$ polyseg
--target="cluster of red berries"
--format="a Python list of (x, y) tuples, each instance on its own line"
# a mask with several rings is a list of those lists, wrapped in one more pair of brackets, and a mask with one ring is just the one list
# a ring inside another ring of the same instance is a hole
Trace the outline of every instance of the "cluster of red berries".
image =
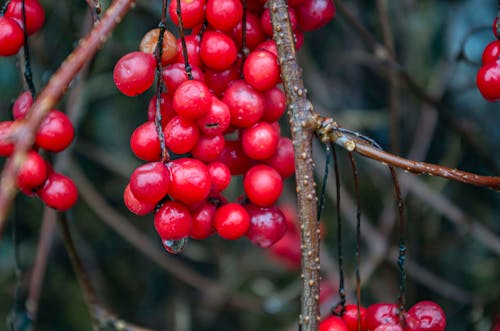
[[(281, 82), (276, 46), (270, 38), (272, 34), (269, 9), (265, 8), (264, 1), (249, 1), (246, 16), (245, 46), (250, 52), (245, 59), (239, 51), (243, 47), (242, 28), (243, 8), (240, 0), (181, 0), (182, 22), (184, 27), (192, 31), (184, 38), (191, 77), (185, 67), (181, 40), (166, 30), (163, 36), (161, 63), (163, 68), (162, 77), (166, 90), (160, 97), (161, 128), (155, 123), (157, 96), (151, 99), (148, 109), (148, 121), (133, 131), (130, 142), (131, 149), (137, 157), (147, 162), (134, 171), (124, 192), (124, 201), (129, 210), (139, 216), (155, 212), (155, 227), (163, 243), (190, 237), (201, 240), (216, 232), (224, 239), (233, 240), (245, 235), (259, 247), (269, 247), (282, 238), (288, 228), (282, 211), (274, 205), (282, 193), (283, 180), (294, 174), (293, 146), (291, 139), (281, 136), (278, 121), (286, 110), (286, 97), (278, 86)], [(155, 79), (156, 60), (154, 55), (161, 29), (153, 29), (145, 35), (140, 44), (140, 50), (123, 56), (115, 65), (114, 80), (118, 89), (127, 96), (133, 96), (144, 92), (151, 87)], [(307, 31), (323, 26), (335, 15), (333, 2), (326, 0), (299, 0), (289, 10), (298, 47), (300, 46), (302, 30)], [(221, 193), (229, 186), (232, 176), (243, 175), (244, 198), (236, 202), (229, 202)], [(178, 24), (176, 13), (177, 1), (170, 1), (169, 12), (174, 23)], [(162, 142), (170, 154), (162, 157)]]
[[(0, 17), (0, 56), (10, 56), (15, 55), (24, 44), (23, 19), (23, 0), (12, 0), (8, 5), (3, 16)], [(26, 21), (26, 31), (28, 35), (31, 35), (38, 31), (42, 26), (45, 20), (45, 12), (38, 0), (24, 0), (24, 9)]]
[[(446, 318), (444, 312), (440, 306), (434, 302), (430, 301), (421, 301), (412, 306), (404, 315), (404, 321), (400, 321), (400, 316), (398, 308), (396, 304), (388, 303), (379, 303), (371, 305), (368, 308), (360, 307), (359, 322), (360, 322), (362, 331), (444, 331), (446, 327)], [(341, 317), (331, 316), (320, 323), (319, 331), (358, 331), (358, 310), (357, 305), (350, 304), (345, 306), (345, 312)]]
[[(17, 174), (17, 186), (24, 193), (30, 196), (35, 194), (48, 206), (58, 210), (67, 210), (75, 204), (78, 197), (77, 188), (71, 179), (53, 170), (50, 164), (39, 154), (38, 150), (42, 149), (47, 152), (57, 153), (62, 151), (70, 145), (74, 137), (74, 128), (68, 117), (59, 110), (51, 110), (42, 122), (35, 136), (35, 147), (29, 151)], [(13, 120), (0, 122), (0, 156), (7, 157), (11, 156), (14, 151), (14, 144), (13, 137), (16, 133), (17, 128), (27, 115), (33, 101), (30, 92), (24, 92), (18, 97), (13, 106), (12, 111)]]
[(500, 39), (498, 23), (498, 18), (495, 18), (493, 25), (493, 33), (496, 39), (488, 44), (484, 50), (482, 56), (482, 66), (477, 74), (476, 81), (479, 90), (484, 98), (492, 102), (499, 101), (500, 99)]

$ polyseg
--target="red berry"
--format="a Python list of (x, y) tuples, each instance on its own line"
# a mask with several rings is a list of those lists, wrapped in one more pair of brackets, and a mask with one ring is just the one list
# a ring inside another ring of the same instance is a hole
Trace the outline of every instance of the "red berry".
[[(262, 14), (261, 17), (261, 25), (263, 30), (268, 36), (272, 37), (273, 35), (273, 27), (272, 29), (270, 10), (269, 8), (266, 8)], [(297, 27), (297, 17), (295, 11), (292, 7), (288, 7), (288, 13), (291, 25), (292, 31), (295, 31)]]
[(205, 72), (205, 82), (207, 86), (217, 97), (221, 97), (231, 82), (239, 79), (240, 77), (241, 62), (239, 58), (237, 58), (234, 64), (230, 68), (220, 71), (208, 68)]
[(398, 308), (396, 304), (388, 303), (379, 303), (371, 305), (367, 308), (366, 313), (365, 326), (367, 330), (372, 330), (376, 329), (379, 325), (386, 324), (399, 325), (399, 312)]
[(192, 212), (192, 225), (190, 231), (189, 236), (194, 239), (201, 240), (205, 239), (211, 235), (214, 231), (213, 224), (214, 216), (215, 218), (216, 206), (212, 203), (206, 202)]
[[(45, 12), (38, 0), (24, 0), (25, 11), (26, 17), (26, 28), (28, 35), (30, 35), (36, 32), (41, 28), (44, 23), (45, 19)], [(5, 17), (13, 18), (22, 28), (24, 22), (23, 17), (23, 0), (12, 0), (9, 4), (5, 13)]]
[(211, 191), (212, 194), (216, 194), (221, 192), (226, 189), (229, 185), (231, 180), (231, 174), (230, 170), (224, 163), (220, 162), (212, 162), (207, 165), (211, 180), (212, 184)]
[(74, 137), (74, 129), (72, 124), (68, 117), (63, 112), (56, 110), (51, 110), (42, 122), (35, 136), (35, 143), (40, 147), (51, 152), (59, 152), (67, 148), (71, 143)]
[(206, 85), (202, 82), (194, 80), (189, 80), (182, 83), (174, 92), (172, 106), (178, 115), (186, 119), (195, 120), (200, 118), (207, 114), (210, 109), (212, 101), (212, 96)]
[[(163, 40), (162, 55), (161, 60), (163, 66), (171, 62), (176, 58), (178, 50), (177, 45), (177, 40), (175, 36), (169, 31), (165, 29), (163, 36)], [(141, 52), (149, 53), (154, 55), (157, 47), (160, 33), (160, 29), (158, 27), (147, 32), (143, 37), (140, 43), (139, 47)]]
[(256, 50), (251, 52), (244, 63), (243, 70), (245, 80), (255, 89), (259, 91), (265, 91), (275, 87), (275, 85), (279, 83), (280, 79), (280, 69), (277, 61), (277, 57), (272, 53), (265, 50)]
[(254, 244), (262, 248), (268, 248), (281, 239), (285, 235), (287, 228), (285, 217), (279, 208), (275, 206), (263, 208), (252, 205), (247, 205), (246, 209), (250, 216), (250, 226), (246, 235)]
[(277, 150), (279, 139), (279, 135), (271, 124), (264, 122), (258, 122), (251, 127), (244, 130), (241, 139), (243, 149), (246, 155), (255, 160), (261, 160), (269, 158), (275, 154)]
[(296, 11), (298, 20), (298, 24), (303, 31), (307, 32), (319, 29), (326, 25), (335, 15), (336, 10), (333, 1), (329, 0), (305, 0), (300, 6), (296, 7)]
[(75, 204), (78, 198), (78, 192), (75, 185), (71, 179), (61, 174), (54, 172), (48, 173), (48, 175), (43, 185), (37, 193), (43, 202), (48, 206), (57, 210), (62, 211), (69, 209)]
[(239, 0), (208, 0), (206, 7), (206, 17), (209, 24), (214, 28), (218, 30), (225, 31), (231, 31), (238, 23), (242, 19), (243, 11), (243, 6)]
[(10, 156), (14, 150), (14, 144), (12, 141), (12, 137), (11, 137), (14, 121), (4, 121), (0, 122), (0, 156)]
[(151, 87), (155, 77), (155, 60), (152, 54), (137, 51), (127, 54), (119, 59), (114, 68), (113, 77), (116, 87), (124, 94), (128, 96), (134, 96), (142, 93)]
[(193, 205), (201, 202), (207, 198), (210, 192), (211, 186), (210, 177), (207, 166), (198, 160), (190, 158), (181, 158), (176, 160), (172, 161), (167, 164), (170, 170), (171, 176), (171, 180), (169, 194), (171, 197), (184, 203), (187, 205)]
[(242, 148), (240, 140), (226, 140), (224, 148), (217, 160), (227, 165), (229, 168), (232, 175), (240, 175), (244, 173), (252, 166), (252, 162), (250, 158), (245, 154)]
[[(202, 67), (202, 63), (200, 55), (200, 41), (198, 36), (194, 34), (185, 36), (185, 40), (187, 51), (188, 63), (192, 66), (194, 65), (198, 67)], [(177, 42), (178, 52), (174, 62), (178, 63), (182, 63), (184, 66), (184, 59), (183, 55), (181, 39), (179, 38)], [(171, 1), (174, 2), (176, 1)]]
[[(253, 50), (262, 42), (266, 39), (266, 35), (262, 29), (259, 16), (251, 12), (247, 12), (246, 20), (246, 46), (249, 50)], [(242, 22), (240, 21), (233, 30), (233, 37), (239, 49), (241, 48), (242, 44)]]
[(13, 104), (12, 113), (14, 119), (21, 119), (25, 118), (33, 102), (33, 99), (30, 92), (26, 91), (19, 96)]
[(130, 184), (127, 185), (124, 191), (123, 197), (125, 206), (133, 213), (140, 216), (143, 216), (153, 212), (157, 204), (137, 199), (133, 194), (130, 189)]
[(140, 159), (146, 161), (158, 161), (161, 156), (161, 150), (160, 143), (154, 122), (150, 121), (142, 124), (134, 130), (131, 136), (130, 141), (130, 147), (134, 154)]
[(238, 127), (249, 127), (259, 121), (264, 112), (264, 100), (261, 94), (250, 86), (249, 84), (242, 80), (238, 80), (229, 86), (225, 93), (222, 101), (227, 105), (231, 114), (231, 125)]
[(170, 177), (169, 171), (163, 163), (159, 162), (151, 162), (140, 166), (134, 170), (130, 178), (130, 188), (133, 195), (139, 200), (152, 203), (156, 203), (165, 197), (169, 189)]
[(17, 174), (17, 184), (20, 189), (28, 191), (43, 184), (46, 178), (48, 173), (46, 164), (44, 160), (37, 152), (33, 151), (29, 151), (24, 162), (20, 167)]
[(263, 115), (262, 120), (268, 122), (273, 122), (277, 121), (281, 118), (284, 113), (286, 109), (286, 97), (283, 91), (277, 87), (273, 87), (263, 93), (265, 104), (265, 111)]
[(421, 301), (412, 306), (406, 313), (406, 322), (405, 331), (444, 331), (446, 327), (446, 317), (441, 307), (437, 304), (431, 301)]
[(240, 204), (234, 203), (229, 203), (217, 209), (214, 219), (214, 227), (219, 235), (223, 238), (229, 240), (234, 240), (239, 238), (243, 236), (247, 231), (249, 227), (250, 223), (250, 217), (247, 211)]
[(181, 203), (174, 201), (166, 201), (160, 208), (154, 217), (155, 228), (162, 241), (169, 240), (178, 240), (188, 236), (192, 222), (192, 218), (189, 209)]
[[(350, 331), (358, 331), (358, 310), (357, 305), (353, 304), (349, 304), (345, 306), (345, 311), (343, 316), (341, 316), (349, 330)], [(366, 312), (366, 308), (362, 306), (360, 306), (360, 313), (359, 313), (361, 325), (361, 330), (364, 331), (366, 330), (365, 326)]]
[[(161, 93), (160, 102), (161, 126), (164, 127), (168, 122), (171, 119), (176, 115), (174, 110), (172, 106), (172, 100), (168, 93)], [(156, 95), (151, 98), (148, 107), (148, 121), (155, 121), (156, 113), (156, 103), (157, 99)]]
[(16, 54), (22, 46), (24, 42), (24, 35), (22, 30), (16, 22), (12, 19), (4, 16), (0, 18), (0, 56), (11, 56)]
[(167, 124), (164, 129), (164, 133), (165, 143), (168, 148), (173, 152), (177, 154), (184, 154), (189, 152), (193, 150), (198, 143), (200, 136), (198, 126), (193, 122), (189, 120), (183, 118), (179, 116), (174, 116)]
[(495, 40), (488, 44), (485, 48), (482, 55), (482, 64), (484, 65), (490, 63), (495, 63), (499, 60), (500, 52), (500, 40)]
[[(163, 76), (165, 85), (171, 96), (183, 82), (188, 81), (184, 63), (175, 63), (168, 66), (163, 69)], [(204, 81), (204, 74), (198, 66), (191, 64), (191, 72), (194, 80), (202, 82)]]
[[(196, 27), (198, 25), (202, 24), (205, 16), (204, 13), (205, 0), (181, 0), (181, 15), (183, 27), (189, 29)], [(170, 1), (169, 9), (169, 13), (172, 20), (174, 24), (179, 25), (177, 13), (177, 1)]]
[(486, 64), (481, 67), (477, 74), (476, 83), (480, 92), (486, 100), (493, 102), (500, 100), (500, 59), (499, 61)]
[(293, 143), (292, 140), (286, 137), (280, 137), (279, 140), (277, 150), (275, 154), (269, 158), (263, 161), (275, 169), (281, 176), (284, 179), (291, 177), (295, 172)]
[(224, 148), (225, 142), (223, 135), (218, 135), (213, 137), (209, 137), (203, 136), (199, 139), (197, 144), (191, 152), (192, 152), (193, 157), (203, 162), (210, 162), (216, 160), (222, 152)]
[(222, 32), (212, 31), (208, 31), (204, 33), (201, 41), (200, 50), (200, 55), (204, 64), (213, 69), (218, 70), (224, 70), (229, 69), (236, 60), (238, 51), (234, 42), (231, 38)]
[(275, 41), (271, 39), (269, 39), (259, 44), (256, 48), (258, 50), (267, 50), (267, 51), (272, 53), (277, 56), (278, 56), (277, 47)]
[(320, 323), (319, 327), (319, 331), (349, 331), (346, 326), (344, 322), (340, 317), (335, 316), (331, 316), (326, 319)]
[(211, 106), (208, 112), (201, 118), (196, 121), (202, 133), (207, 136), (216, 136), (221, 134), (225, 132), (228, 128), (230, 123), (231, 115), (228, 106), (223, 102), (218, 99), (214, 96), (212, 96), (212, 101)]
[(243, 185), (245, 193), (252, 203), (261, 207), (267, 207), (273, 205), (277, 200), (281, 194), (283, 187), (283, 182), (281, 177), (277, 171), (271, 167), (266, 165), (256, 165), (248, 170), (245, 176)]

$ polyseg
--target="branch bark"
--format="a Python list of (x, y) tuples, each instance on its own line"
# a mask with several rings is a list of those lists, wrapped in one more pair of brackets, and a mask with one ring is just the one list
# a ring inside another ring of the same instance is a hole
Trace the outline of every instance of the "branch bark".
[(311, 102), (307, 99), (300, 68), (297, 62), (293, 36), (285, 0), (270, 0), (269, 5), (273, 30), (273, 37), (276, 42), (283, 83), (289, 109), (288, 114), (289, 116), (295, 155), (296, 183), (296, 188), (298, 200), (299, 218), (301, 232), (302, 272), (303, 289), (301, 301), (301, 314), (298, 320), (302, 330), (307, 331), (317, 330), (320, 318), (319, 307), (319, 279), (320, 266), (319, 245), (320, 241), (319, 234), (319, 224), (316, 219), (317, 209), (316, 203), (317, 199), (314, 182), (312, 151), (312, 140), (315, 129)]
[(58, 102), (73, 79), (84, 65), (93, 57), (99, 48), (122, 18), (129, 10), (134, 2), (133, 0), (115, 0), (107, 10), (101, 21), (95, 24), (88, 36), (80, 42), (78, 47), (69, 55), (41, 92), (31, 107), (28, 117), (25, 122), (20, 123), (16, 128), (12, 138), (15, 140), (15, 152), (7, 162), (2, 173), (0, 191), (0, 238), (6, 221), (6, 218), (14, 197), (17, 191), (15, 182), (18, 169), (25, 159), (27, 151), (32, 148), (36, 131), (47, 114)]

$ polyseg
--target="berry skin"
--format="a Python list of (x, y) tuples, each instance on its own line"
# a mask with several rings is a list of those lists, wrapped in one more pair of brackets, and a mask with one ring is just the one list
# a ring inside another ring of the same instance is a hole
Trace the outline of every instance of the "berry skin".
[(437, 304), (431, 301), (421, 301), (412, 306), (406, 313), (406, 322), (405, 331), (444, 331), (446, 327), (446, 317), (441, 307)]
[[(247, 12), (246, 31), (246, 45), (249, 50), (253, 50), (262, 42), (266, 39), (266, 35), (262, 29), (259, 16), (251, 12)], [(233, 38), (235, 41), (239, 50), (242, 45), (242, 22), (240, 21), (233, 30)]]
[[(24, 0), (25, 3), (26, 25), (28, 35), (31, 35), (39, 30), (43, 26), (45, 19), (45, 12), (38, 0)], [(17, 22), (22, 28), (23, 24), (23, 13), (22, 4), (23, 0), (12, 0), (9, 4), (5, 13), (5, 17), (11, 18)]]
[(119, 59), (114, 68), (113, 77), (116, 86), (121, 92), (127, 96), (134, 96), (142, 93), (151, 87), (155, 77), (155, 60), (153, 55), (146, 53), (137, 51), (125, 55)]
[(265, 104), (265, 111), (262, 117), (262, 120), (268, 122), (273, 122), (277, 121), (281, 118), (284, 113), (286, 109), (286, 97), (283, 91), (277, 87), (273, 87), (263, 93)]
[(281, 176), (284, 179), (291, 177), (295, 172), (293, 143), (291, 139), (286, 137), (280, 137), (279, 140), (276, 153), (269, 158), (263, 161), (267, 164), (274, 168)]
[(296, 7), (296, 11), (298, 20), (298, 25), (303, 31), (307, 32), (319, 29), (326, 25), (335, 15), (336, 10), (333, 2), (329, 0), (305, 0), (300, 6)]
[[(172, 106), (172, 100), (169, 94), (165, 93), (161, 93), (160, 100), (161, 127), (164, 127), (176, 114)], [(157, 98), (155, 94), (151, 99), (148, 105), (148, 121), (155, 122), (156, 112), (156, 102)]]
[(234, 42), (231, 38), (222, 32), (212, 31), (206, 31), (203, 36), (200, 47), (200, 55), (204, 64), (209, 67), (216, 70), (225, 70), (230, 68), (236, 60), (238, 51)]
[(399, 312), (396, 304), (386, 303), (378, 303), (369, 306), (366, 311), (365, 326), (367, 330), (374, 330), (379, 326), (384, 324), (399, 325)]
[(209, 24), (215, 29), (227, 32), (232, 30), (238, 23), (242, 19), (243, 13), (243, 6), (239, 0), (208, 0), (206, 7), (206, 17)]
[(69, 209), (75, 204), (78, 198), (78, 192), (76, 187), (72, 180), (64, 175), (53, 172), (51, 172), (47, 177), (42, 187), (38, 190), (37, 194), (46, 205), (57, 210), (62, 211)]
[(248, 170), (245, 176), (243, 184), (245, 193), (251, 202), (256, 205), (262, 207), (268, 207), (273, 205), (277, 200), (281, 194), (283, 187), (283, 182), (281, 177), (277, 171), (271, 167), (266, 165), (256, 165)]
[(244, 152), (242, 148), (240, 140), (226, 140), (224, 148), (217, 160), (227, 165), (232, 175), (240, 175), (245, 173), (252, 165), (252, 161)]
[(271, 124), (264, 122), (258, 122), (251, 127), (244, 130), (241, 139), (243, 149), (246, 155), (255, 160), (261, 160), (269, 158), (274, 155), (277, 151), (279, 139), (279, 135)]
[[(261, 17), (261, 25), (263, 30), (266, 34), (267, 35), (271, 37), (273, 36), (273, 30), (271, 22), (271, 18), (270, 9), (266, 8), (262, 14)], [(297, 27), (297, 17), (295, 11), (292, 7), (288, 7), (288, 13), (291, 25), (292, 31), (295, 31)]]
[[(198, 67), (202, 67), (202, 63), (200, 55), (200, 41), (198, 35), (189, 35), (184, 37), (185, 39), (188, 56), (188, 61), (190, 65), (194, 65)], [(184, 60), (181, 41), (180, 37), (177, 41), (178, 52), (176, 57), (174, 61), (176, 63), (182, 63), (184, 66)], [(176, 1), (171, 1), (174, 2)]]
[[(181, 15), (183, 27), (189, 29), (196, 27), (198, 25), (202, 24), (205, 16), (204, 13), (205, 0), (181, 0)], [(169, 13), (171, 18), (175, 25), (179, 25), (177, 13), (177, 1), (171, 1), (169, 5)]]
[(489, 63), (481, 67), (476, 77), (476, 83), (480, 92), (485, 99), (491, 102), (500, 101), (500, 60), (493, 63)]
[(499, 40), (495, 40), (491, 42), (485, 47), (485, 48), (482, 55), (482, 64), (484, 65), (490, 63), (494, 63), (498, 61), (499, 60), (500, 52), (500, 42)]
[(280, 69), (277, 61), (277, 57), (272, 53), (265, 50), (255, 50), (249, 54), (244, 64), (243, 69), (244, 78), (253, 88), (259, 91), (265, 91), (275, 87), (275, 85), (279, 83), (280, 79)]
[(68, 117), (63, 112), (56, 110), (51, 110), (42, 122), (35, 136), (35, 143), (40, 147), (51, 152), (59, 152), (67, 148), (71, 143), (74, 137), (74, 129), (72, 124)]
[(217, 209), (215, 214), (214, 221), (214, 227), (219, 235), (223, 238), (229, 240), (234, 240), (239, 238), (243, 236), (247, 231), (250, 225), (250, 217), (248, 213), (242, 205), (235, 203), (229, 203)]
[(157, 232), (162, 240), (178, 240), (188, 236), (189, 234), (192, 222), (192, 218), (189, 209), (181, 203), (174, 201), (166, 201), (160, 208), (154, 217), (154, 224)]
[(285, 217), (279, 208), (275, 206), (264, 208), (251, 205), (247, 205), (246, 209), (250, 216), (250, 226), (246, 235), (254, 244), (262, 248), (268, 248), (281, 239), (285, 234), (287, 230), (287, 226)]
[(127, 185), (124, 191), (123, 197), (125, 206), (133, 213), (139, 216), (144, 216), (154, 211), (155, 207), (156, 207), (156, 203), (154, 203), (138, 200), (133, 194), (130, 189), (130, 184)]
[(161, 154), (161, 150), (160, 143), (154, 122), (149, 121), (142, 124), (134, 130), (131, 136), (130, 141), (130, 147), (132, 151), (138, 158), (142, 160), (151, 162), (160, 160)]
[(22, 30), (16, 22), (12, 19), (4, 16), (0, 18), (0, 56), (11, 56), (17, 54), (24, 42), (24, 35)]
[(170, 182), (170, 173), (166, 166), (160, 162), (153, 162), (142, 165), (135, 169), (130, 178), (130, 188), (131, 192), (138, 200), (151, 203), (156, 203), (165, 197), (168, 191)]
[(179, 154), (184, 154), (189, 152), (195, 148), (198, 143), (200, 136), (198, 126), (193, 122), (189, 120), (183, 118), (179, 116), (174, 116), (167, 124), (164, 129), (164, 133), (165, 143), (168, 148), (174, 153)]
[(11, 130), (13, 129), (12, 125), (14, 124), (14, 121), (4, 121), (0, 122), (0, 156), (10, 156), (14, 150), (14, 143), (10, 140)]
[(402, 327), (398, 324), (383, 324), (374, 329), (374, 331), (403, 331)]
[[(163, 45), (161, 62), (163, 66), (170, 63), (176, 58), (178, 50), (176, 37), (169, 31), (165, 29), (163, 36)], [(151, 30), (145, 34), (140, 43), (140, 51), (154, 55), (157, 46), (160, 33), (160, 29), (156, 28)]]
[(173, 98), (172, 105), (176, 113), (183, 118), (191, 120), (195, 120), (200, 118), (207, 114), (210, 109), (212, 101), (212, 95), (206, 85), (202, 82), (194, 80), (189, 80), (180, 84), (174, 93)]
[(13, 105), (12, 112), (13, 118), (16, 120), (25, 118), (33, 102), (33, 99), (30, 92), (26, 91), (26, 92), (22, 93), (16, 100)]
[(216, 194), (221, 192), (226, 189), (229, 185), (231, 180), (231, 173), (228, 167), (224, 163), (218, 162), (212, 162), (207, 165), (211, 180), (212, 184), (211, 191), (212, 194)]
[(205, 72), (205, 82), (209, 88), (217, 97), (221, 97), (224, 95), (225, 91), (230, 84), (234, 81), (240, 79), (241, 58), (238, 56), (236, 60), (233, 65), (229, 68), (221, 71), (208, 68)]
[[(345, 310), (344, 314), (342, 318), (346, 325), (349, 330), (350, 331), (357, 331), (358, 329), (358, 314), (357, 305), (353, 304), (349, 304), (345, 306)], [(361, 306), (360, 305), (360, 310), (361, 330), (364, 331), (366, 330), (365, 326), (366, 312), (366, 308)]]
[(17, 185), (20, 189), (24, 191), (28, 191), (39, 186), (44, 183), (48, 173), (47, 166), (44, 160), (37, 152), (33, 151), (29, 151), (27, 155), (25, 160), (19, 169), (17, 175)]
[(334, 316), (330, 316), (319, 324), (319, 331), (349, 331), (346, 326), (344, 322), (340, 317)]
[(213, 222), (216, 210), (216, 206), (212, 203), (206, 202), (199, 207), (192, 211), (192, 224), (189, 235), (192, 239), (201, 240), (205, 239), (214, 233)]
[[(168, 91), (169, 91), (173, 94), (182, 83), (188, 80), (185, 69), (184, 63), (175, 63), (168, 66), (163, 69), (163, 76), (165, 85)], [(200, 68), (197, 65), (191, 64), (191, 72), (194, 80), (202, 82), (204, 81), (204, 75)]]
[(203, 136), (199, 139), (197, 144), (191, 152), (193, 157), (203, 162), (210, 162), (216, 160), (222, 152), (224, 148), (225, 142), (223, 135), (218, 135), (213, 137), (207, 137)]
[(225, 93), (222, 101), (227, 105), (231, 114), (231, 125), (238, 127), (249, 127), (256, 123), (263, 116), (264, 110), (264, 99), (260, 93), (254, 89), (247, 83), (243, 80), (239, 80), (232, 83), (228, 88)]
[(210, 177), (207, 166), (198, 160), (190, 158), (181, 158), (170, 162), (167, 165), (169, 168), (171, 175), (171, 180), (169, 194), (172, 198), (180, 201), (187, 205), (192, 206), (205, 200), (210, 193), (211, 185)]
[(231, 115), (228, 106), (223, 102), (218, 99), (214, 96), (212, 96), (212, 101), (211, 106), (206, 115), (196, 121), (202, 133), (207, 136), (216, 136), (221, 134), (225, 132), (228, 128), (230, 123)]

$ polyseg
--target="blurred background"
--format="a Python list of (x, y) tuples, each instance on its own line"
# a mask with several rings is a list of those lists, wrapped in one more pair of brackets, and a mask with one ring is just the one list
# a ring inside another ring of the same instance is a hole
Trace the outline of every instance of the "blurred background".
[[(300, 267), (296, 258), (297, 242), (291, 233), (277, 250), (262, 250), (245, 239), (229, 242), (214, 236), (202, 242), (191, 240), (182, 254), (175, 256), (166, 254), (153, 228), (152, 216), (136, 217), (123, 206), (122, 193), (132, 171), (140, 163), (128, 148), (131, 131), (147, 119), (147, 104), (154, 91), (130, 99), (119, 93), (112, 80), (113, 65), (123, 54), (137, 49), (143, 34), (156, 26), (161, 16), (161, 2), (141, 0), (125, 18), (86, 69), (72, 84), (59, 108), (71, 115), (78, 136), (69, 150), (54, 158), (57, 169), (73, 178), (80, 190), (80, 200), (67, 217), (79, 253), (101, 301), (120, 318), (150, 328), (162, 330), (296, 330), (300, 304)], [(317, 112), (335, 118), (343, 126), (374, 138), (383, 147), (403, 156), (487, 175), (500, 175), (500, 107), (483, 99), (474, 84), (484, 47), (494, 39), (491, 29), (497, 5), (493, 0), (445, 0), (355, 1), (337, 2), (337, 17), (323, 29), (305, 34), (305, 43), (298, 53), (308, 91)], [(406, 204), (408, 257), (406, 266), (408, 307), (421, 300), (432, 300), (444, 307), (448, 320), (448, 330), (490, 330), (500, 311), (500, 200), (497, 192), (427, 176), (399, 173)], [(45, 210), (39, 200), (20, 195), (16, 199), (9, 224), (0, 243), (0, 326), (15, 308), (22, 319), (25, 299), (36, 297), (30, 288), (40, 237), (47, 239), (46, 274), (34, 288), (40, 288), (36, 331), (91, 330), (91, 320), (52, 212)], [(358, 156), (363, 220), (361, 249), (362, 305), (397, 301), (399, 278), (396, 262), (399, 239), (394, 195), (387, 168)], [(30, 39), (35, 86), (42, 87), (90, 27), (90, 16), (85, 1), (41, 1), (48, 15), (44, 28)], [(333, 175), (328, 181), (323, 217), (322, 268), (322, 310), (325, 315), (337, 301), (338, 282), (335, 184)], [(348, 303), (354, 303), (355, 238), (356, 204), (349, 161), (344, 152), (338, 152), (342, 186), (343, 243)], [(23, 89), (21, 69), (22, 58), (0, 58), (0, 120), (10, 119), (11, 104)], [(294, 180), (289, 179), (280, 202), (292, 223), (295, 212)], [(320, 182), (325, 168), (325, 150), (315, 141), (316, 176)], [(234, 179), (229, 194), (236, 197), (241, 191), (241, 179)], [(17, 249), (21, 274), (17, 283), (14, 253)], [(17, 244), (11, 237), (13, 219), (17, 225)], [(384, 45), (390, 54), (381, 53), (376, 44)], [(282, 132), (289, 131), (283, 118)], [(110, 1), (102, 1), (104, 10)], [(21, 294), (16, 301), (16, 287)]]

